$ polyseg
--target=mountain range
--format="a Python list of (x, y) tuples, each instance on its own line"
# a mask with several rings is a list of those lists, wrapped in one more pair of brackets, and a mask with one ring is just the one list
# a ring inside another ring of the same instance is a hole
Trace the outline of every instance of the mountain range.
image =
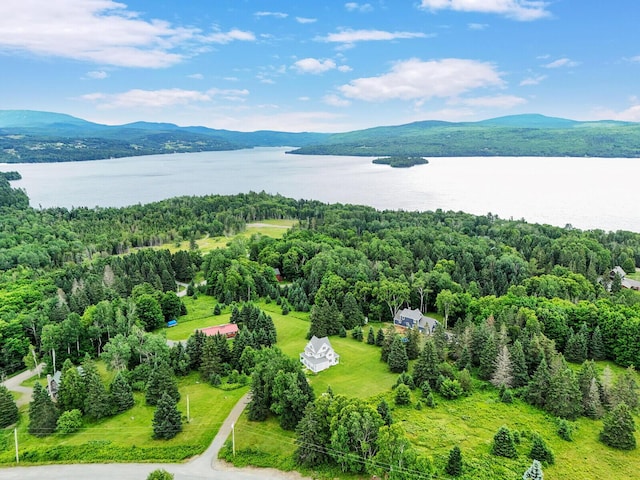
[(296, 147), (289, 153), (327, 155), (389, 156), (563, 156), (640, 157), (640, 124), (632, 122), (604, 121), (579, 121), (536, 114), (514, 115), (473, 122), (422, 121), (398, 126), (384, 126), (350, 132), (333, 134), (308, 132), (300, 133), (269, 131), (242, 132), (215, 129), (199, 126), (182, 127), (168, 123), (138, 122), (115, 126), (98, 124), (65, 114), (24, 110), (0, 110), (0, 162), (13, 163), (56, 162), (100, 159), (141, 155), (241, 149), (263, 146), (285, 146)]

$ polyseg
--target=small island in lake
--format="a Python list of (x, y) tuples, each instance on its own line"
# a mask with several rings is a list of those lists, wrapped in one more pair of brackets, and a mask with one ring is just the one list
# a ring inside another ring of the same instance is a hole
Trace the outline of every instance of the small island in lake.
[(22, 179), (21, 175), (19, 172), (15, 171), (11, 171), (7, 172), (0, 172), (0, 176), (4, 178), (8, 181), (13, 181)]
[(372, 161), (372, 163), (377, 164), (383, 164), (391, 166), (393, 168), (406, 168), (411, 167), (415, 165), (428, 164), (428, 160), (422, 157), (412, 156), (393, 156), (391, 157), (377, 158)]

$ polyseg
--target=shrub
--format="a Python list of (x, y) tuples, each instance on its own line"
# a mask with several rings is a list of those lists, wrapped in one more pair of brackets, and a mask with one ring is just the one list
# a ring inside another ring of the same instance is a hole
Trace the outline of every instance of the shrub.
[(152, 472), (147, 476), (147, 480), (172, 480), (174, 479), (174, 475), (170, 473), (163, 469), (157, 469)]
[(72, 410), (63, 412), (60, 416), (57, 421), (56, 431), (60, 434), (65, 435), (77, 432), (82, 426), (82, 412), (76, 408)]
[(560, 437), (561, 438), (566, 441), (573, 441), (573, 427), (570, 422), (565, 419), (558, 418), (557, 422), (558, 428), (557, 432)]
[(504, 389), (500, 397), (501, 402), (504, 403), (509, 404), (513, 403), (513, 393), (511, 389), (505, 388), (507, 389)]
[(436, 404), (435, 399), (432, 392), (429, 392), (426, 398), (425, 402), (427, 406), (431, 408), (435, 408), (436, 406)]
[(411, 394), (410, 390), (408, 386), (404, 384), (400, 384), (395, 391), (395, 396), (394, 400), (396, 405), (406, 405), (410, 404), (411, 398)]
[(445, 398), (450, 399), (455, 399), (463, 395), (463, 390), (458, 380), (452, 380), (448, 378), (445, 378), (440, 386), (440, 392)]

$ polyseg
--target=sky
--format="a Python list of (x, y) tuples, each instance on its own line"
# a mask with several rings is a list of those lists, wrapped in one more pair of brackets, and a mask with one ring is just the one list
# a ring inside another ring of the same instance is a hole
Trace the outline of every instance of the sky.
[(0, 109), (26, 109), (66, 113), (99, 123), (122, 124), (137, 121), (169, 122), (184, 126), (195, 125), (240, 131), (271, 130), (287, 131), (342, 132), (384, 125), (398, 125), (423, 120), (473, 121), (525, 112), (581, 120), (614, 119), (640, 122), (640, 44), (638, 34), (639, 0), (372, 0), (356, 2), (315, 0), (4, 0), (0, 1)]

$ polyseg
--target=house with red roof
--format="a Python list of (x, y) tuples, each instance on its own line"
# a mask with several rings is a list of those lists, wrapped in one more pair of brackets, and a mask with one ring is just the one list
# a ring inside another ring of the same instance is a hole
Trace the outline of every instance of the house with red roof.
[(213, 336), (217, 334), (221, 334), (227, 338), (234, 338), (237, 334), (239, 330), (237, 324), (231, 323), (215, 326), (207, 327), (200, 330), (203, 333), (208, 336)]

